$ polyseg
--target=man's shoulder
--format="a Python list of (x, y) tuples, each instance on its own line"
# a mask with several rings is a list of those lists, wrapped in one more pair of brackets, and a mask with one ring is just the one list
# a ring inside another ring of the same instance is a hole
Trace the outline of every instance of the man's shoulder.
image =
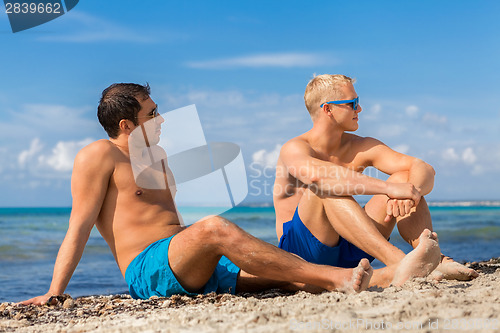
[(312, 148), (307, 138), (302, 135), (293, 138), (288, 141), (284, 144), (283, 145), (281, 149), (281, 154), (293, 153), (298, 152), (309, 152)]
[(305, 134), (298, 136), (291, 139), (286, 142), (283, 146), (284, 148), (303, 147), (310, 147), (310, 144), (305, 135), (303, 135)]
[(92, 155), (99, 154), (106, 154), (111, 152), (114, 146), (110, 141), (105, 139), (101, 139), (93, 142), (84, 147), (80, 150), (79, 154), (85, 154), (83, 155), (92, 154)]
[(365, 149), (376, 146), (377, 145), (383, 144), (381, 141), (375, 138), (371, 137), (364, 137), (360, 136), (350, 133), (344, 133), (344, 137), (346, 141), (353, 145), (363, 149)]
[(88, 163), (102, 163), (108, 160), (113, 160), (113, 156), (114, 146), (109, 140), (101, 139), (102, 140), (95, 141), (84, 147), (79, 151), (75, 159), (75, 163), (83, 162)]

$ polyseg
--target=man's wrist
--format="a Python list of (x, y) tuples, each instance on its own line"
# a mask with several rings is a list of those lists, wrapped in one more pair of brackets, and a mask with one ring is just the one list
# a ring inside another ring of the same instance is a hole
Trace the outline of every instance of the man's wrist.
[(385, 194), (385, 195), (389, 196), (390, 183), (386, 182), (387, 181), (382, 181), (382, 187), (381, 194)]
[(65, 292), (63, 291), (54, 290), (50, 290), (45, 294), (48, 296), (59, 296), (63, 294)]

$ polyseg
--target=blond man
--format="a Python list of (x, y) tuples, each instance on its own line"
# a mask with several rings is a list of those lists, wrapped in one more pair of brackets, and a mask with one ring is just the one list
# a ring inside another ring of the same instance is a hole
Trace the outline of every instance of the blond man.
[[(345, 75), (318, 75), (310, 81), (306, 88), (304, 100), (313, 122), (313, 129), (284, 143), (277, 164), (273, 198), (276, 212), (276, 230), (279, 241), (279, 247), (300, 256), (310, 262), (341, 267), (354, 267), (363, 257), (372, 260), (376, 258), (392, 268), (406, 255), (387, 240), (396, 225), (402, 238), (414, 248), (420, 243), (419, 237), (425, 229), (432, 230), (432, 221), (425, 197), (433, 188), (435, 171), (431, 166), (420, 159), (396, 152), (378, 140), (370, 137), (362, 137), (349, 133), (358, 130), (359, 115), (362, 110), (358, 96), (353, 86), (354, 80)], [(436, 270), (435, 277), (468, 280), (477, 276), (476, 272), (457, 263), (448, 257), (441, 256), (440, 263)], [(367, 176), (362, 173), (369, 165), (391, 176), (385, 181)], [(390, 270), (376, 271), (371, 281), (371, 285), (387, 285), (388, 279), (383, 275)], [(352, 197), (357, 194), (374, 195), (363, 208)], [(429, 273), (425, 271), (420, 274), (424, 276)]]

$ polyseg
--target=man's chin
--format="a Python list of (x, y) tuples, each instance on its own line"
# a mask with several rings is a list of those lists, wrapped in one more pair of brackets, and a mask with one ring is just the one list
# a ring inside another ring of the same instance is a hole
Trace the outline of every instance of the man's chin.
[(160, 140), (159, 136), (154, 136), (156, 137), (151, 138), (150, 142), (149, 140), (150, 146), (158, 145), (158, 144)]
[(357, 127), (352, 127), (348, 129), (344, 130), (347, 132), (354, 132), (358, 130), (359, 126), (355, 126)]

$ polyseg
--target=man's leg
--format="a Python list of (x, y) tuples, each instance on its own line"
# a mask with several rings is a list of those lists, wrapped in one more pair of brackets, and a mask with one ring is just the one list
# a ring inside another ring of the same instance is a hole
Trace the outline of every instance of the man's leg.
[(387, 241), (388, 235), (383, 235), (377, 228), (372, 220), (360, 206), (352, 197), (321, 197), (317, 195), (310, 190), (306, 190), (302, 197), (298, 207), (298, 212), (301, 219), (304, 224), (315, 237), (323, 244), (329, 246), (336, 246), (339, 241), (339, 235), (362, 250), (368, 253), (381, 261), (387, 265), (398, 264), (406, 254)]
[(439, 257), (439, 248), (436, 234), (429, 231), (421, 230), (416, 243), (424, 242), (406, 256), (402, 251), (387, 241), (392, 229), (387, 228), (383, 235), (373, 221), (352, 197), (320, 197), (308, 189), (299, 202), (298, 213), (303, 223), (316, 238), (326, 246), (337, 246), (340, 236), (374, 257), (385, 263), (387, 267), (375, 271), (369, 285), (386, 287), (391, 284), (400, 285), (411, 277), (425, 277), (438, 265)]
[(173, 237), (170, 244), (168, 255), (170, 267), (181, 285), (188, 291), (196, 291), (203, 287), (209, 279), (222, 255), (228, 258), (245, 272), (260, 279), (254, 281), (262, 288), (267, 282), (271, 288), (277, 285), (276, 281), (296, 282), (306, 285), (312, 285), (328, 290), (342, 289), (348, 287), (358, 291), (366, 289), (373, 270), (366, 259), (356, 269), (346, 269), (309, 263), (300, 258), (252, 236), (234, 224), (220, 217), (212, 217), (196, 223)]
[[(390, 198), (385, 195), (375, 195), (364, 207), (367, 214), (372, 220), (374, 224), (383, 235), (388, 238), (397, 222), (398, 230), (403, 239), (409, 243), (414, 249), (418, 244), (418, 237), (424, 229), (428, 229), (432, 231), (432, 225), (430, 211), (423, 196), (417, 208), (414, 207), (409, 215), (404, 217), (392, 218), (387, 222), (385, 222), (387, 202)], [(405, 171), (396, 173), (390, 176), (388, 182), (404, 183), (408, 182), (408, 172)]]
[[(418, 206), (413, 208), (410, 214), (404, 217), (392, 218), (387, 222), (385, 221), (388, 197), (384, 195), (376, 195), (365, 205), (365, 210), (367, 214), (373, 221), (376, 227), (384, 236), (389, 237), (396, 223), (398, 230), (402, 238), (415, 249), (419, 243), (419, 236), (424, 229), (433, 230), (432, 225), (432, 221), (429, 209), (425, 199), (424, 200), (423, 196)], [(457, 263), (450, 258), (442, 255), (441, 263), (435, 270), (441, 273), (443, 278), (462, 280), (469, 280), (478, 276), (477, 272), (462, 265)], [(399, 172), (390, 176), (388, 181), (393, 182), (404, 183), (408, 182), (409, 172)]]
[(272, 280), (253, 275), (241, 270), (237, 282), (237, 292), (258, 292), (267, 290), (272, 289), (279, 289), (287, 291), (306, 291), (312, 293), (320, 293), (325, 291), (326, 289), (312, 285), (302, 283), (294, 282), (280, 281)]

